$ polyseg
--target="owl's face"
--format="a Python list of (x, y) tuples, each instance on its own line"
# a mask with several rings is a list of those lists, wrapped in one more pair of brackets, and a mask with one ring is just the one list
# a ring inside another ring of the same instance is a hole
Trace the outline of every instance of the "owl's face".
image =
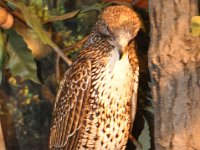
[(122, 6), (112, 6), (108, 7), (104, 10), (100, 19), (99, 20), (99, 24), (98, 31), (105, 35), (105, 36), (110, 37), (112, 43), (113, 41), (115, 45), (117, 43), (122, 49), (126, 47), (130, 41), (131, 40), (135, 37), (137, 33), (141, 26), (141, 22), (140, 22), (139, 18), (135, 12), (129, 8), (121, 5)]

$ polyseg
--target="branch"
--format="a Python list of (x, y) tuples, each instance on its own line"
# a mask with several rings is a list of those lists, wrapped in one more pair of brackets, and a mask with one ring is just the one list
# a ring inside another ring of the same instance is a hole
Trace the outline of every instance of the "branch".
[(50, 45), (57, 54), (69, 65), (73, 64), (72, 63), (72, 61), (66, 56), (65, 55), (63, 52), (64, 51), (61, 51), (59, 47), (55, 44), (51, 45)]
[(141, 143), (138, 142), (133, 135), (129, 134), (129, 138), (128, 136), (129, 140), (133, 143), (133, 146), (134, 144), (137, 149), (138, 150), (142, 150), (143, 149)]

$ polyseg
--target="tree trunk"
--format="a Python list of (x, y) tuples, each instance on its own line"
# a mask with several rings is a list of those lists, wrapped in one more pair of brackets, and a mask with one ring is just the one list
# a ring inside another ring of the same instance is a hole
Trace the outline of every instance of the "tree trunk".
[(151, 31), (151, 40), (149, 52), (149, 66), (152, 82), (152, 92), (155, 103), (155, 146), (157, 150), (200, 150), (200, 74), (200, 37), (192, 37), (190, 34), (190, 24), (192, 16), (198, 15), (198, 8), (197, 1), (193, 0), (173, 0), (169, 1), (152, 0), (149, 2)]

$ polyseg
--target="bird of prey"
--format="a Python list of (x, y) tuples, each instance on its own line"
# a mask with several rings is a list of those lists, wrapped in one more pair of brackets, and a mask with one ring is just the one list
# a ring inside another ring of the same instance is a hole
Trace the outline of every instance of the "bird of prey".
[(49, 150), (80, 150), (84, 149), (95, 150), (121, 150), (125, 149), (131, 127), (132, 122), (134, 118), (136, 110), (137, 93), (138, 85), (139, 68), (134, 39), (136, 36), (141, 26), (140, 19), (134, 11), (126, 6), (120, 5), (115, 6), (110, 6), (105, 9), (97, 21), (88, 39), (84, 44), (77, 58), (71, 66), (66, 72), (63, 79), (60, 84), (55, 103), (53, 112), (53, 116), (50, 134), (49, 145)]

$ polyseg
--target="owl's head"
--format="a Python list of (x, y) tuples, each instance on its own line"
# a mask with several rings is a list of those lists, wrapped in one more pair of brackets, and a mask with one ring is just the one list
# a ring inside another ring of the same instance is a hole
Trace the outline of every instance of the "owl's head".
[(99, 20), (100, 24), (99, 25), (98, 31), (107, 36), (112, 36), (116, 41), (122, 48), (127, 46), (127, 45), (137, 34), (137, 33), (141, 26), (141, 22), (139, 18), (135, 12), (131, 9), (125, 6), (121, 5), (116, 5), (118, 6), (110, 6), (105, 9), (102, 14)]

